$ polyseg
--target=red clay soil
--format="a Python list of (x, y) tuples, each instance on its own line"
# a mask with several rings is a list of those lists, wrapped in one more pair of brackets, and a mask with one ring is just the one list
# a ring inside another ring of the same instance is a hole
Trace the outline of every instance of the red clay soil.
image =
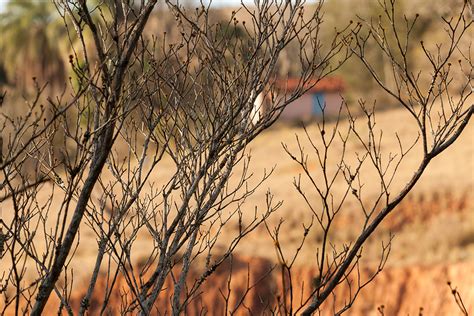
[[(386, 268), (372, 283), (362, 290), (353, 306), (345, 315), (381, 315), (376, 309), (383, 305), (384, 315), (418, 315), (421, 307), (424, 315), (462, 315), (447, 284), (448, 280), (459, 290), (469, 313), (474, 313), (474, 266), (471, 261), (446, 266), (442, 265), (432, 266), (419, 266), (403, 268)], [(277, 309), (277, 301), (280, 297), (281, 289), (280, 275), (278, 267), (272, 270), (272, 264), (268, 260), (253, 258), (234, 258), (232, 265), (233, 274), (230, 283), (231, 290), (227, 302), (224, 298), (228, 292), (230, 261), (224, 264), (204, 283), (196, 297), (188, 303), (186, 310), (189, 315), (224, 315), (235, 310), (235, 315), (270, 315), (269, 309)], [(315, 270), (303, 268), (294, 271), (292, 275), (294, 287), (293, 311), (301, 305), (302, 294), (306, 298), (313, 283)], [(152, 315), (165, 315), (170, 314), (169, 304), (172, 293), (172, 283), (169, 279), (155, 306)], [(91, 316), (100, 313), (101, 305), (99, 300), (102, 296), (105, 285), (102, 279), (94, 292), (101, 296), (94, 298), (90, 310)], [(115, 291), (107, 307), (108, 314), (113, 315), (120, 314), (121, 298), (119, 291)], [(349, 297), (349, 288), (343, 285), (336, 293), (336, 306), (340, 307)], [(332, 298), (322, 311), (320, 315), (333, 315)], [(72, 308), (79, 308), (80, 298), (72, 297)], [(192, 270), (188, 279), (191, 285), (198, 274)], [(126, 284), (123, 279), (119, 279), (117, 289)], [(284, 314), (283, 305), (281, 304), (277, 314)], [(367, 276), (371, 271), (362, 271), (362, 276)], [(289, 296), (287, 296), (287, 305), (289, 308)]]

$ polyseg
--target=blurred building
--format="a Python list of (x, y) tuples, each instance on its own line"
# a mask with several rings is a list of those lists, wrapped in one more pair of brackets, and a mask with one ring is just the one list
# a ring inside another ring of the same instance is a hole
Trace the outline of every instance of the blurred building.
[[(289, 100), (291, 96), (300, 92), (304, 93), (300, 97), (288, 104), (280, 116), (280, 120), (295, 121), (304, 121), (316, 117), (320, 117), (324, 111), (325, 115), (329, 116), (333, 116), (338, 113), (343, 101), (344, 81), (338, 77), (325, 77), (327, 78), (310, 80), (302, 86), (301, 79), (297, 78), (280, 79), (275, 82), (272, 93), (277, 95), (272, 97), (273, 100), (280, 100), (279, 103), (283, 100)], [(260, 95), (256, 98), (254, 110), (252, 113), (253, 122), (258, 121), (262, 112), (268, 111), (269, 107), (275, 106), (269, 98), (267, 93), (266, 97)]]

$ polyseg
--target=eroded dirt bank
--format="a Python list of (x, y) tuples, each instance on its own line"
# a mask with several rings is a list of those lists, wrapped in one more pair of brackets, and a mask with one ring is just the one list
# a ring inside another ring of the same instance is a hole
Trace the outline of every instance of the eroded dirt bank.
[[(445, 265), (394, 267), (387, 268), (369, 285), (361, 291), (353, 307), (348, 311), (346, 315), (380, 315), (378, 308), (383, 305), (385, 315), (418, 315), (422, 306), (424, 315), (462, 315), (447, 284), (448, 280), (458, 289), (469, 313), (474, 313), (474, 262), (460, 262), (455, 264)], [(201, 288), (193, 300), (189, 302), (186, 309), (189, 315), (198, 315), (204, 312), (209, 315), (224, 315), (237, 307), (237, 315), (259, 315), (270, 314), (269, 308), (277, 309), (277, 300), (281, 298), (282, 284), (278, 266), (272, 270), (273, 264), (266, 259), (234, 257), (232, 264), (233, 278), (229, 281), (230, 262), (227, 262), (218, 269)], [(293, 308), (299, 308), (303, 293), (305, 299), (314, 283), (315, 269), (299, 268), (292, 275), (294, 287), (293, 296)], [(167, 284), (155, 306), (154, 315), (169, 314), (169, 304), (172, 294), (171, 279)], [(98, 283), (90, 309), (91, 315), (99, 314), (103, 306), (101, 300), (105, 287), (105, 281)], [(121, 300), (119, 291), (114, 291), (106, 308), (111, 315), (120, 314)], [(336, 293), (336, 306), (340, 306), (349, 296), (349, 288), (345, 286)], [(320, 315), (332, 315), (332, 301), (324, 309)], [(188, 280), (188, 285), (192, 285), (199, 274), (193, 271)], [(73, 297), (72, 302), (75, 308), (80, 304), (80, 297)], [(117, 287), (124, 285), (125, 279), (118, 279)], [(366, 276), (372, 271), (364, 270), (361, 274)], [(281, 304), (279, 313), (285, 313)], [(286, 302), (289, 303), (289, 295)]]

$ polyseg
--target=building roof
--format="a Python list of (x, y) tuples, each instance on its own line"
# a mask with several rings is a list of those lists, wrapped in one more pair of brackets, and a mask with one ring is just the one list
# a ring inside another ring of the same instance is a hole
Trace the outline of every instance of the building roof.
[[(309, 80), (304, 86), (304, 88), (308, 88), (308, 92), (342, 92), (344, 89), (344, 81), (339, 77), (326, 77), (321, 79), (315, 78)], [(292, 78), (284, 79), (280, 79), (275, 82), (275, 85), (278, 89), (285, 90), (288, 92), (296, 90), (301, 84), (301, 78), (294, 77)]]

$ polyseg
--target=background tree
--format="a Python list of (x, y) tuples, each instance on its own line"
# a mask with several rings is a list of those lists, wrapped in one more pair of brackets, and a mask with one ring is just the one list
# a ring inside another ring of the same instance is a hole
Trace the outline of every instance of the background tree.
[(0, 51), (3, 58), (0, 62), (5, 69), (8, 82), (24, 90), (32, 90), (32, 78), (36, 77), (40, 82), (48, 82), (56, 88), (62, 88), (66, 82), (64, 51), (61, 50), (66, 42), (66, 34), (64, 26), (57, 13), (53, 3), (45, 1), (10, 1), (5, 5), (5, 10), (0, 16), (0, 31), (2, 35), (0, 42)]

